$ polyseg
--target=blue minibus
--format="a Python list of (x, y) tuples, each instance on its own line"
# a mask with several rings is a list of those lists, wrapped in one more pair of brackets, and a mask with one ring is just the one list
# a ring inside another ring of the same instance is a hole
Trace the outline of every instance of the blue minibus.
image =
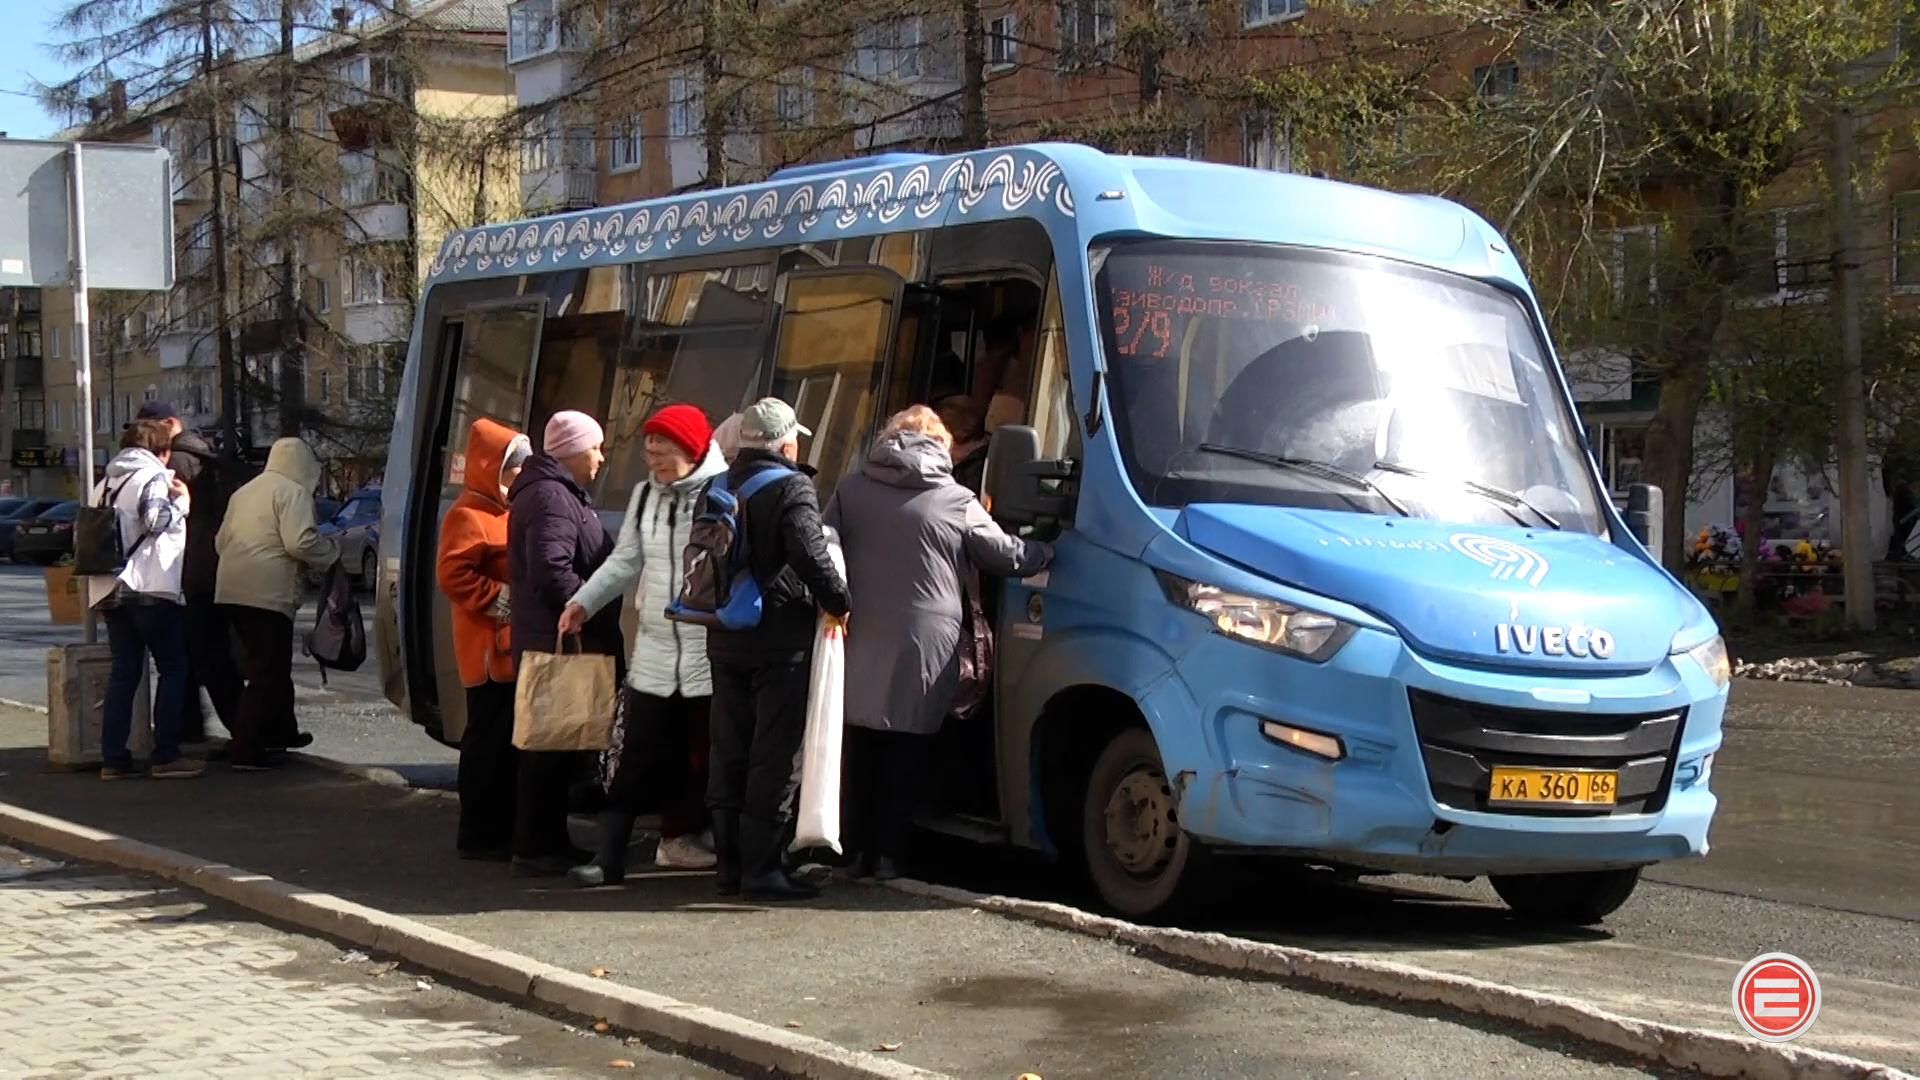
[(1704, 854), (1715, 800), (1708, 784), (1731, 672), (1709, 612), (1648, 554), (1659, 513), (1623, 514), (1599, 478), (1539, 306), (1508, 244), (1481, 217), (1449, 201), (1216, 164), (1111, 155), (1076, 145), (1029, 145), (950, 156), (890, 155), (783, 170), (762, 183), (473, 229), (445, 238), (424, 279), (386, 474), (375, 636), (387, 694), (435, 737), (458, 742), (463, 706), (433, 564), (440, 519), (461, 487), (467, 426), (480, 415), (535, 433), (556, 410), (580, 409), (605, 419), (609, 460), (593, 495), (611, 525), (644, 469), (640, 422), (665, 402), (693, 402), (717, 421), (761, 395), (789, 400), (812, 433), (800, 452), (825, 497), (860, 462), (878, 422), (908, 404), (964, 397), (990, 427), (983, 495), (996, 518), (1055, 543), (1050, 569), (991, 589), (997, 648), (992, 706), (947, 724), (922, 819), (930, 827), (1074, 860), (1110, 908), (1131, 918), (1161, 915), (1188, 893), (1212, 860), (1263, 855), (1356, 873), (1483, 877), (1523, 917), (1598, 922), (1627, 899), (1646, 865)]

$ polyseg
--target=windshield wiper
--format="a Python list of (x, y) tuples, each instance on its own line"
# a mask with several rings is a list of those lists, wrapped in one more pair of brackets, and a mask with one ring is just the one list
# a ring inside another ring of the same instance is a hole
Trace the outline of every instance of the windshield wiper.
[(1498, 503), (1520, 524), (1525, 525), (1526, 521), (1513, 511), (1513, 507), (1523, 507), (1557, 532), (1564, 527), (1555, 517), (1526, 498), (1523, 494), (1471, 479), (1451, 477), (1441, 477), (1434, 473), (1401, 463), (1382, 460), (1373, 463), (1376, 470), (1422, 479), (1442, 479), (1457, 483), (1466, 489)]
[(1383, 500), (1402, 517), (1414, 516), (1402, 503), (1381, 489), (1372, 481), (1364, 476), (1318, 460), (1289, 457), (1218, 444), (1204, 443), (1196, 447), (1200, 451), (1235, 457), (1254, 462), (1301, 471), (1342, 482), (1350, 487), (1365, 491)]

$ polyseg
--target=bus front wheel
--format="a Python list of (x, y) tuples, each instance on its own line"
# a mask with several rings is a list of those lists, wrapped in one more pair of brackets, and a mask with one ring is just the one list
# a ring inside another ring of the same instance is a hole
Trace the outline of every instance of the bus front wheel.
[(1130, 728), (1115, 735), (1093, 763), (1081, 814), (1082, 847), (1090, 880), (1104, 902), (1123, 916), (1141, 918), (1164, 912), (1181, 899), (1197, 874), (1204, 852), (1179, 825), (1177, 799), (1149, 730)]
[(1517, 915), (1531, 920), (1572, 925), (1590, 925), (1599, 923), (1623, 905), (1635, 891), (1642, 869), (1635, 868), (1565, 873), (1490, 876), (1489, 880), (1495, 891)]

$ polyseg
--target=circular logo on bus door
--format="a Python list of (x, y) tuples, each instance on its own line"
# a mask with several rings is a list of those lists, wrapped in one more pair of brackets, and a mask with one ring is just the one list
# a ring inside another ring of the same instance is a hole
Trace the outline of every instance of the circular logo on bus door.
[(1042, 622), (1044, 614), (1044, 602), (1043, 595), (1037, 592), (1029, 595), (1026, 612), (1030, 623), (1038, 624)]

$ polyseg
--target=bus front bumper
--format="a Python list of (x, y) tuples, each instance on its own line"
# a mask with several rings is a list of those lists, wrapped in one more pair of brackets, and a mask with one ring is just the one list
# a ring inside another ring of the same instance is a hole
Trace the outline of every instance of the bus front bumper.
[[(1181, 659), (1180, 676), (1207, 719), (1204, 741), (1211, 768), (1174, 779), (1181, 792), (1181, 822), (1196, 837), (1220, 847), (1279, 853), (1367, 870), (1456, 876), (1611, 869), (1704, 855), (1716, 799), (1708, 786), (1727, 693), (1684, 654), (1640, 675), (1594, 679), (1502, 673), (1452, 667), (1415, 655), (1393, 635), (1363, 630), (1326, 664), (1313, 665), (1216, 636)], [(1619, 771), (1623, 788), (1636, 769), (1646, 795), (1607, 812), (1512, 811), (1486, 805), (1491, 766), (1546, 763), (1554, 767), (1592, 767), (1594, 760), (1553, 761), (1490, 749), (1464, 755), (1441, 744), (1457, 735), (1463, 717), (1484, 719), (1484, 744), (1499, 744), (1504, 726), (1569, 735), (1630, 731), (1640, 722), (1665, 725), (1660, 755), (1638, 754)], [(1284, 740), (1289, 729), (1337, 738), (1337, 757), (1308, 751)], [(1432, 703), (1439, 702), (1456, 729), (1436, 734)]]

